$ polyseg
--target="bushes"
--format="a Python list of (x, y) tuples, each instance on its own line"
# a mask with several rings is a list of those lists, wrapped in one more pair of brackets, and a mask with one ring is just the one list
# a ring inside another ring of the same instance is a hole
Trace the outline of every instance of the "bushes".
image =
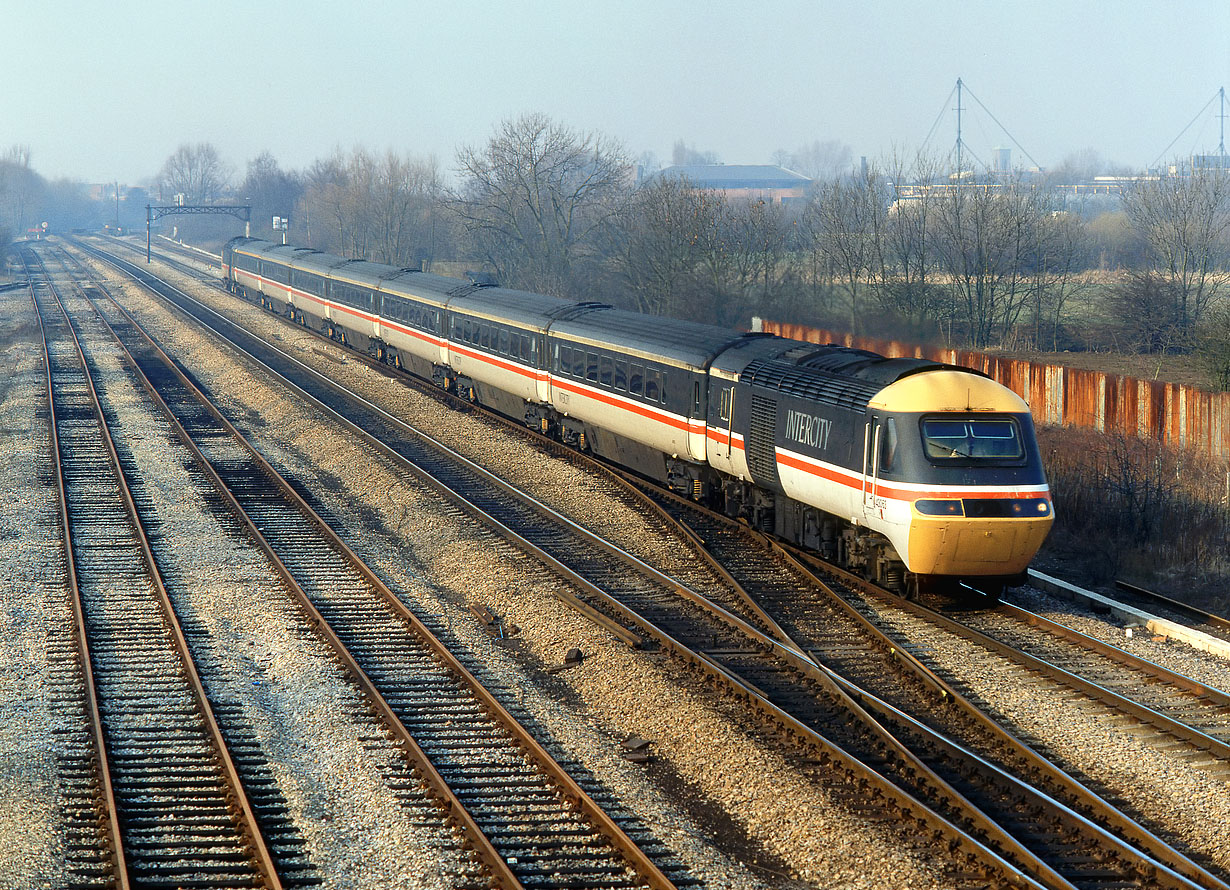
[(1211, 461), (1149, 441), (1070, 428), (1044, 427), (1037, 432), (1055, 502), (1056, 523), (1043, 555), (1065, 563), (1065, 569), (1084, 576), (1086, 582), (1101, 585), (1121, 577), (1215, 610), (1230, 611), (1230, 554), (1225, 545), (1230, 536), (1230, 504), (1226, 503), (1226, 470)]
[(1180, 288), (1172, 279), (1152, 270), (1145, 270), (1132, 273), (1114, 286), (1105, 290), (1102, 295), (1103, 308), (1118, 349), (1123, 351), (1143, 353), (1163, 353), (1186, 345), (1186, 336)]

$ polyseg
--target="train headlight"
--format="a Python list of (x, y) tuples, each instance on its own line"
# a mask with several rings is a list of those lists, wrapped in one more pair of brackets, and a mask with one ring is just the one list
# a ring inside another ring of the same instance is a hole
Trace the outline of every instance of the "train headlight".
[(962, 501), (958, 499), (921, 499), (914, 502), (915, 509), (921, 514), (939, 516), (964, 516)]

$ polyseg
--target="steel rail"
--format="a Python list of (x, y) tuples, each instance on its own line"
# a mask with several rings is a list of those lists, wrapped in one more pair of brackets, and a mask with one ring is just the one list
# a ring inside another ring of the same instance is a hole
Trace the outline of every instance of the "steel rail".
[[(940, 681), (936, 675), (910, 654), (885, 638), (882, 645), (890, 655), (902, 662), (927, 685), (951, 701), (957, 702), (985, 728), (990, 730), (1035, 769), (1041, 771), (1063, 787), (1084, 805), (1102, 814), (1106, 822), (1115, 826), (1152, 855), (1182, 874), (1189, 875), (1209, 886), (1226, 886), (1191, 861), (1102, 800), (1000, 727)], [(669, 516), (655, 501), (638, 490), (637, 480), (625, 480), (625, 488), (635, 493), (652, 505), (693, 543), (694, 548), (728, 583), (745, 600), (759, 610), (759, 606), (708, 552), (692, 529)], [(768, 615), (762, 611), (768, 625), (775, 630), (774, 636), (789, 649), (801, 651)], [(602, 616), (571, 595), (561, 597), (593, 618)], [(354, 353), (355, 357), (367, 364), (390, 374), (386, 365), (359, 353)], [(529, 431), (529, 435), (537, 441), (557, 445), (553, 441)], [(494, 415), (502, 423), (521, 432), (527, 432), (519, 426)], [(857, 616), (856, 611), (833, 593), (836, 601)], [(589, 458), (582, 459), (610, 471), (609, 466)], [(425, 391), (435, 392), (439, 389), (420, 386)], [(665, 493), (680, 501), (686, 500), (671, 493)], [(509, 488), (497, 478), (494, 483)], [(566, 454), (573, 455), (572, 450), (564, 450)], [(865, 621), (860, 614), (855, 620)], [(624, 475), (616, 471), (616, 477)]]
[[(1184, 874), (1191, 874), (1196, 876), (1196, 880), (1203, 880), (1206, 886), (1223, 887), (1223, 884), (1210, 876), (1203, 878), (1207, 874), (1197, 866), (1181, 854), (1171, 849), (1155, 837), (1150, 834), (1144, 829), (1136, 826), (1134, 831), (1126, 832), (1129, 834), (1134, 834), (1137, 841), (1147, 850), (1153, 849), (1145, 855), (1158, 857), (1159, 863), (1159, 867), (1167, 871), (1171, 871), (1176, 876)], [(1018, 741), (1014, 746), (1019, 749), (1023, 749), (1029, 752), (1027, 759), (1031, 759), (1045, 764), (1045, 771), (1055, 776), (1057, 780), (1070, 789), (1075, 784), (1071, 778), (1057, 769), (1052, 765), (1041, 760), (1036, 753), (1027, 748)], [(1097, 808), (1097, 804), (1101, 804), (1100, 809), (1115, 812), (1113, 808), (1109, 808), (1105, 803), (1100, 801), (1081, 786), (1075, 785), (1080, 790), (1072, 792), (1087, 805)], [(925, 678), (933, 687), (938, 678), (918, 662), (907, 655), (902, 657), (907, 661), (912, 661), (911, 668)], [(686, 647), (682, 647), (682, 652), (679, 644), (672, 640), (668, 642), (663, 639), (655, 637), (659, 640), (659, 644), (667, 648), (682, 654), (686, 651)], [(742, 621), (727, 614), (725, 614), (723, 619), (736, 626), (740, 626), (740, 630), (745, 632), (750, 629), (743, 625)], [(1095, 823), (1089, 823), (1081, 816), (1073, 814), (1074, 818), (1087, 824), (1089, 828), (1095, 832), (1105, 834), (1105, 830), (1101, 828)], [(639, 622), (648, 635), (654, 636), (650, 624), (642, 619), (638, 615), (635, 619)], [(602, 592), (584, 584), (580, 584), (581, 587), (588, 590), (592, 595), (602, 597), (606, 596)], [(786, 644), (784, 648), (794, 651), (795, 656), (799, 654), (797, 645)], [(613, 609), (620, 608), (627, 612), (626, 607), (619, 606), (612, 600), (608, 603), (608, 607)], [(1137, 856), (1141, 855), (1141, 851), (1128, 849), (1123, 851), (1128, 854)], [(510, 487), (501, 480), (495, 479), (494, 483), (506, 489)], [(307, 372), (318, 378), (324, 376), (309, 368)], [(303, 367), (302, 363), (290, 357), (286, 357), (300, 367)], [(356, 426), (355, 432), (368, 438), (363, 430), (359, 430)], [(724, 671), (719, 665), (713, 664), (712, 666), (719, 672)], [(1007, 735), (997, 725), (996, 728), (1001, 736)], [(373, 409), (380, 412), (383, 416), (388, 417), (387, 413), (378, 408)], [(1052, 801), (1053, 804), (1061, 809), (1065, 809), (1062, 804)], [(393, 421), (403, 427), (406, 426), (395, 419)], [(360, 399), (366, 405), (370, 406), (370, 402)], [(987, 717), (980, 715), (981, 720), (985, 722)], [(479, 468), (484, 475), (489, 477), (491, 476)], [(348, 397), (355, 398), (354, 395), (347, 392)], [(377, 445), (381, 444), (377, 440), (372, 441)], [(328, 381), (329, 385), (336, 387), (331, 381)], [(213, 314), (218, 314), (213, 310), (208, 310)], [(805, 669), (797, 665), (796, 665), (796, 669)], [(1111, 835), (1105, 835), (1109, 839), (1114, 837)], [(1117, 843), (1117, 840), (1110, 840), (1111, 843)], [(1112, 817), (1109, 821), (1113, 823), (1115, 821)], [(951, 693), (951, 690), (945, 690), (946, 693)], [(349, 423), (343, 417), (343, 422)], [(890, 648), (895, 648), (890, 642)], [(192, 301), (199, 305), (199, 301)], [(869, 715), (864, 714), (864, 719)], [(1009, 734), (1006, 738), (1012, 738)], [(1159, 855), (1159, 848), (1162, 852)], [(396, 460), (396, 455), (392, 455)], [(681, 527), (686, 529), (686, 525)], [(269, 347), (275, 349), (277, 347)]]
[[(932, 771), (889, 733), (842, 689), (830, 672), (815, 665), (806, 655), (767, 636), (737, 617), (718, 609), (725, 621), (756, 640), (757, 645), (774, 650), (795, 668), (818, 682), (839, 699), (846, 701), (847, 707), (884, 740), (885, 744), (904, 760), (911, 763), (917, 773), (930, 776), (933, 784), (952, 800), (961, 800), (980, 831), (996, 838), (1003, 847), (1025, 862), (1051, 886), (1065, 887), (1069, 884), (1046, 863), (1041, 860)], [(772, 721), (796, 728), (800, 737), (827, 750), (834, 758), (850, 757), (844, 750), (825, 739), (787, 714), (744, 681), (732, 675), (707, 656), (692, 651), (552, 557), (474, 505), (463, 502), (459, 506), (476, 516), (522, 549), (529, 548), (531, 553), (613, 610), (627, 614), (645, 635), (655, 640), (664, 648), (699, 667), (708, 675), (734, 688), (739, 695), (763, 712)], [(333, 416), (355, 434), (392, 459), (404, 464), (404, 459), (383, 443), (309, 394), (303, 393), (305, 397)], [(425, 481), (456, 503), (458, 496), (442, 484), (429, 477)], [(873, 772), (877, 780), (884, 782), (897, 796), (906, 793), (889, 780)], [(1103, 833), (1105, 842), (1114, 845), (1120, 843), (1095, 825), (1090, 825), (1094, 833)], [(334, 389), (338, 386), (308, 367), (306, 371)], [(907, 793), (908, 803), (927, 808)], [(409, 468), (422, 478), (424, 472), (410, 463)], [(1124, 848), (1125, 855), (1139, 855), (1138, 851)], [(945, 821), (947, 829), (961, 832), (950, 823)], [(293, 383), (281, 378), (286, 386), (296, 388)], [(497, 479), (501, 487), (510, 488), (509, 484)], [(292, 357), (288, 357), (299, 367), (306, 367)], [(377, 405), (373, 409), (387, 416)], [(988, 847), (987, 852), (999, 859)], [(269, 368), (269, 373), (280, 376)]]
[(1122, 580), (1114, 581), (1116, 587), (1136, 597), (1159, 604), (1166, 608), (1216, 628), (1222, 631), (1230, 630), (1230, 619), (1204, 610), (1200, 608), (1165, 595)]
[(34, 284), (24, 250), (22, 260), (30, 286), (30, 298), (39, 329), (46, 375), (51, 457), (54, 471), (62, 545), (65, 561), (68, 586), (68, 598), (73, 617), (77, 656), (83, 679), (82, 687), (95, 755), (102, 810), (100, 817), (113, 861), (113, 870), (118, 890), (128, 890), (131, 886), (123, 844), (97, 693), (73, 551), (72, 534), (61, 460), (51, 363), (43, 318), (34, 295)]
[[(729, 586), (741, 604), (762, 626), (765, 631), (784, 645), (797, 648), (787, 632), (779, 624), (705, 548), (695, 531), (676, 521), (622, 476), (618, 468), (578, 451), (478, 404), (472, 403), (418, 377), (403, 369), (395, 368), (363, 352), (351, 351), (349, 355), (363, 364), (455, 409), (476, 410), (484, 417), (551, 450), (556, 455), (602, 472), (643, 503), (650, 505), (668, 525), (679, 530), (690, 546), (692, 554), (701, 560)], [(573, 531), (640, 571), (652, 574), (662, 583), (703, 608), (725, 609), (720, 604), (655, 569), (631, 554), (560, 514), (439, 442), (425, 432), (415, 429), (372, 403), (351, 394), (384, 418), (446, 452), (491, 482), (534, 508), (552, 512)], [(161, 262), (186, 270), (206, 284), (232, 298), (213, 278), (206, 278), (178, 261), (164, 256)], [(309, 327), (301, 327), (302, 331), (325, 343), (338, 347), (337, 341)], [(320, 378), (324, 376), (282, 351), (285, 358)], [(231, 323), (236, 324), (189, 295), (183, 294), (185, 298)], [(601, 618), (589, 616), (601, 624)]]
[[(1156, 663), (1011, 603), (999, 603), (995, 611), (1094, 653), (1118, 664), (1184, 691), (1196, 698), (1219, 706), (1230, 712), (1230, 694), (1218, 688), (1170, 670)], [(971, 628), (965, 628), (969, 634), (977, 634), (980, 643), (999, 649), (1005, 647), (1032, 667), (1062, 682), (1109, 702), (1135, 716), (1230, 762), (1230, 743), (1214, 737), (1058, 666), (997, 640), (993, 637)]]
[[(644, 635), (723, 685), (762, 714), (769, 722), (789, 728), (797, 738), (840, 764), (845, 771), (862, 776), (876, 785), (883, 793), (961, 845), (971, 848), (988, 864), (1014, 881), (1070, 890), (1069, 883), (936, 774), (890, 734), (853, 700), (826, 670), (817, 666), (804, 654), (764, 634), (740, 618), (718, 608), (724, 620), (753, 638), (758, 646), (773, 650), (827, 689), (899, 757), (911, 764), (917, 774), (930, 776), (934, 787), (950, 800), (961, 802), (976, 831), (992, 836), (1040, 878), (1033, 877), (891, 781), (768, 700), (760, 692), (709, 658), (688, 648), (490, 514), (462, 496), (344, 416), (231, 342), (232, 347), (240, 350), (267, 373), (317, 407), (376, 450), (418, 476), (423, 482), (498, 534), (616, 612), (627, 616)], [(285, 358), (332, 390), (342, 390), (340, 386), (289, 355)], [(421, 437), (420, 433), (377, 406), (343, 390), (383, 417)], [(515, 488), (459, 454), (459, 460), (473, 467), (511, 494)], [(576, 524), (542, 504), (542, 510), (570, 525)], [(199, 306), (199, 302), (164, 282), (159, 282)], [(708, 600), (695, 594), (702, 608), (716, 608)], [(622, 552), (617, 546), (604, 541), (604, 549)], [(152, 276), (137, 268), (139, 281)], [(656, 570), (646, 566), (651, 576), (664, 577)], [(204, 306), (212, 316), (220, 313)], [(679, 586), (670, 578), (672, 590)], [(451, 455), (457, 453), (440, 444)]]
[[(491, 715), (507, 728), (546, 774), (558, 784), (566, 800), (610, 841), (654, 890), (674, 890), (675, 885), (502, 704), (419, 619), (233, 425), (224, 416), (125, 309), (112, 299), (113, 303), (180, 381), (286, 496), (348, 560), (352, 566), (430, 646), (435, 654), (467, 685)], [(521, 882), (466, 809), (366, 673), (322, 615), (156, 390), (142, 373), (141, 378), (217, 489), (269, 558), (315, 626), (374, 704), (391, 730), (409, 750), (447, 810), (464, 825), (476, 851), (504, 888), (521, 888)]]
[[(273, 857), (259, 828), (252, 806), (220, 729), (158, 567), (145, 527), (128, 484), (98, 396), (81, 342), (56, 286), (44, 266), (43, 271), (57, 306), (65, 319), (83, 374), (103, 443), (115, 472), (125, 509), (132, 523), (167, 628), (171, 634), (177, 656), (180, 661), (224, 778), (228, 786), (232, 804), (238, 811), (238, 823), (262, 879), (270, 890), (281, 890), (282, 885), (273, 862)], [(63, 493), (63, 479), (61, 474), (59, 490)]]
[[(319, 384), (361, 406), (408, 435), (413, 437), (519, 501), (533, 511), (548, 518), (624, 563), (630, 568), (723, 620), (742, 624), (746, 622), (709, 598), (700, 594), (498, 476), (424, 431), (416, 428), (367, 399), (346, 389), (300, 360), (271, 344), (263, 345)], [(228, 338), (234, 348), (291, 388), (300, 393), (399, 464), (414, 466), (401, 455), (323, 402)], [(120, 269), (148, 286), (151, 280), (224, 322), (242, 330), (240, 326), (190, 295), (138, 267), (120, 260)], [(806, 660), (806, 654), (799, 650), (775, 621), (761, 610), (777, 643)], [(219, 336), (226, 337), (225, 332), (212, 328)], [(99, 251), (105, 262), (109, 255)]]
[[(649, 486), (645, 481), (619, 468), (587, 458), (597, 468), (613, 474), (665, 518), (673, 518), (660, 501), (665, 499), (740, 531), (752, 540), (773, 551), (813, 582), (819, 592), (848, 619), (857, 625), (872, 643), (915, 675), (922, 684), (935, 692), (946, 705), (958, 708), (981, 728), (1004, 744), (1031, 769), (1045, 776), (1142, 850), (1187, 878), (1207, 888), (1230, 888), (1229, 884), (1211, 873), (1040, 754), (980, 709), (906, 648), (882, 630), (847, 599), (834, 590), (810, 565), (823, 565), (826, 571), (854, 587), (876, 595), (893, 596), (863, 579), (780, 542), (768, 535), (671, 491)], [(704, 541), (684, 523), (682, 528), (691, 533), (710, 561), (718, 562), (708, 551)], [(1225, 695), (1218, 690), (1190, 681), (1194, 691)], [(872, 695), (850, 683), (850, 690)], [(879, 713), (887, 713), (893, 707), (885, 703)], [(820, 658), (820, 653), (808, 650), (809, 655)], [(807, 648), (795, 641), (796, 648)]]
[[(1207, 888), (1230, 888), (1229, 884), (1195, 862), (1037, 752), (981, 710), (913, 654), (900, 646), (829, 585), (808, 563), (821, 562), (822, 571), (841, 578), (844, 583), (871, 594), (893, 596), (859, 577), (811, 558), (807, 558), (773, 541), (771, 545), (813, 579), (819, 589), (828, 593), (836, 604), (851, 618), (895, 650), (894, 654), (921, 676), (941, 688), (946, 702), (958, 707), (987, 731), (1011, 745), (1016, 755), (1024, 759), (1030, 768), (1037, 770), (1092, 810), (1100, 813), (1115, 830), (1147, 853), (1189, 879)], [(894, 605), (899, 605), (898, 598), (893, 597)]]

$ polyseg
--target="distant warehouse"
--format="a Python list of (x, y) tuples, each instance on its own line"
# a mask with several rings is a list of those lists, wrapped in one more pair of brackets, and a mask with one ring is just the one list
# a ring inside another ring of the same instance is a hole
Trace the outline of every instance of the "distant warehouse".
[(727, 197), (736, 198), (758, 199), (776, 203), (787, 203), (804, 198), (807, 187), (812, 180), (807, 177), (776, 165), (718, 165), (682, 165), (668, 167), (647, 177), (647, 181), (659, 178), (677, 178), (685, 181), (694, 188), (721, 193)]

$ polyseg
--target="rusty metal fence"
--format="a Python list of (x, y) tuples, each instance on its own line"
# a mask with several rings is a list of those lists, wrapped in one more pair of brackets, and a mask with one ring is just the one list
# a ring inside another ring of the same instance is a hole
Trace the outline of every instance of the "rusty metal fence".
[(762, 319), (758, 324), (762, 330), (795, 339), (818, 343), (834, 343), (875, 352), (890, 357), (917, 357), (978, 369), (1013, 390), (1028, 402), (1036, 423), (1074, 426), (1148, 438), (1197, 451), (1230, 463), (1230, 393), (1213, 393), (1188, 386), (1000, 357), (989, 354), (856, 336)]

